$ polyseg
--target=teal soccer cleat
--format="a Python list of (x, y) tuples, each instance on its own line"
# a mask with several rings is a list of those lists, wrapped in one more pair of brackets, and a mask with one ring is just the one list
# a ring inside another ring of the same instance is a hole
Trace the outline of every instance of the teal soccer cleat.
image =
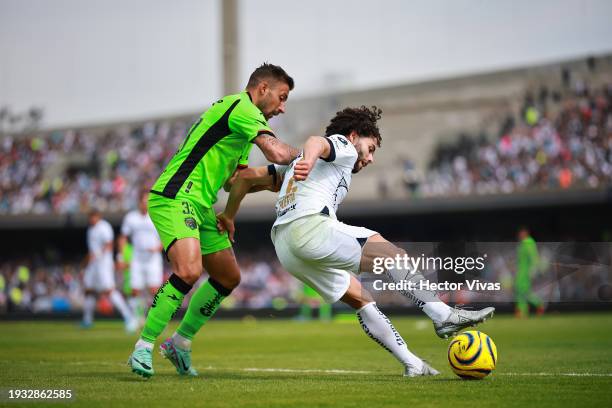
[(131, 368), (133, 372), (145, 378), (149, 378), (153, 376), (154, 372), (152, 364), (152, 351), (147, 348), (137, 348), (130, 356), (128, 360), (128, 364)]
[(171, 338), (167, 338), (160, 346), (160, 352), (162, 356), (170, 361), (175, 367), (179, 375), (198, 376), (198, 372), (191, 366), (191, 350), (184, 350), (175, 346)]

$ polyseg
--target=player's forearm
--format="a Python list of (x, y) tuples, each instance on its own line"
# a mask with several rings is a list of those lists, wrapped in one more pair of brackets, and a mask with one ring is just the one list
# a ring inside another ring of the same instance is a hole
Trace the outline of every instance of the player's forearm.
[(300, 151), (300, 150), (290, 145), (281, 142), (283, 145), (283, 154), (282, 161), (277, 162), (274, 164), (278, 164), (285, 165), (290, 163), (299, 155)]
[(285, 165), (291, 163), (299, 154), (299, 150), (279, 140), (278, 144), (268, 159), (272, 163)]
[(240, 205), (242, 201), (253, 185), (253, 183), (251, 180), (238, 177), (234, 182), (232, 186), (224, 212), (225, 215), (229, 218), (234, 219), (239, 209)]
[(224, 191), (229, 192), (230, 192), (232, 186), (234, 182), (238, 176), (240, 169), (236, 169), (230, 178), (225, 182), (223, 187)]
[(255, 143), (261, 150), (268, 161), (277, 164), (288, 164), (294, 160), (299, 154), (299, 150), (285, 143), (273, 136), (267, 134), (263, 134), (255, 138)]

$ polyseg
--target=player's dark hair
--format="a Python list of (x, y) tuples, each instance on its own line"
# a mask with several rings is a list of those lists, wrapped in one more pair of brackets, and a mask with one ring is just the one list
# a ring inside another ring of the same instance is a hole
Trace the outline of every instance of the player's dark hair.
[(347, 136), (353, 131), (362, 136), (371, 137), (375, 138), (378, 146), (380, 147), (382, 139), (377, 123), (380, 119), (382, 114), (382, 110), (375, 106), (370, 107), (362, 106), (359, 108), (346, 108), (341, 111), (337, 112), (335, 117), (331, 119), (330, 123), (325, 130), (325, 137), (335, 134), (339, 134)]
[(251, 88), (255, 87), (263, 80), (272, 78), (272, 79), (286, 83), (292, 91), (294, 87), (294, 82), (293, 78), (288, 75), (282, 67), (265, 62), (254, 71), (253, 72), (248, 80), (247, 88)]

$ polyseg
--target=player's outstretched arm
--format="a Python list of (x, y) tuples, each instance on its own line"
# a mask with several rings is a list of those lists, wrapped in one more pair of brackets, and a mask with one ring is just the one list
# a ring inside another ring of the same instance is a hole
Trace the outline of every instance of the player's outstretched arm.
[(296, 163), (294, 169), (294, 177), (296, 181), (302, 181), (306, 179), (314, 166), (318, 158), (328, 159), (331, 153), (331, 148), (327, 138), (319, 136), (310, 136), (307, 140), (304, 146), (304, 155), (303, 159)]
[(234, 234), (235, 230), (234, 221), (240, 205), (246, 194), (254, 190), (258, 190), (268, 189), (277, 192), (280, 185), (274, 174), (270, 174), (267, 166), (248, 168), (240, 171), (231, 188), (225, 210), (217, 215), (217, 226), (220, 232), (228, 231), (230, 240), (234, 243)]
[(288, 164), (294, 160), (299, 154), (299, 150), (285, 143), (271, 135), (263, 133), (258, 136), (254, 139), (254, 143), (259, 147), (268, 161), (277, 164)]
[[(229, 193), (234, 183), (237, 179), (240, 172), (244, 171), (245, 168), (239, 168), (241, 169), (236, 169), (232, 176), (225, 182), (223, 187), (224, 191)], [(274, 186), (260, 185), (254, 185), (249, 189), (248, 193), (252, 193), (265, 190), (279, 191), (272, 188)]]

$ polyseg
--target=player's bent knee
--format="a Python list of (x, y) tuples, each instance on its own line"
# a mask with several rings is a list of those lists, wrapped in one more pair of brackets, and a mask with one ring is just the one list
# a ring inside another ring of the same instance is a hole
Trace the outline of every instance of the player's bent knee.
[(199, 279), (202, 274), (203, 270), (201, 263), (195, 262), (187, 263), (183, 265), (178, 265), (175, 271), (175, 274), (187, 283), (193, 285)]
[(241, 280), (241, 276), (239, 272), (238, 274), (232, 274), (232, 275), (228, 277), (227, 287), (231, 289), (235, 288), (236, 287), (240, 284)]
[(230, 290), (232, 290), (239, 285), (241, 281), (241, 277), (239, 272), (237, 273), (230, 273), (219, 275), (214, 275), (214, 279), (218, 282), (224, 287)]

